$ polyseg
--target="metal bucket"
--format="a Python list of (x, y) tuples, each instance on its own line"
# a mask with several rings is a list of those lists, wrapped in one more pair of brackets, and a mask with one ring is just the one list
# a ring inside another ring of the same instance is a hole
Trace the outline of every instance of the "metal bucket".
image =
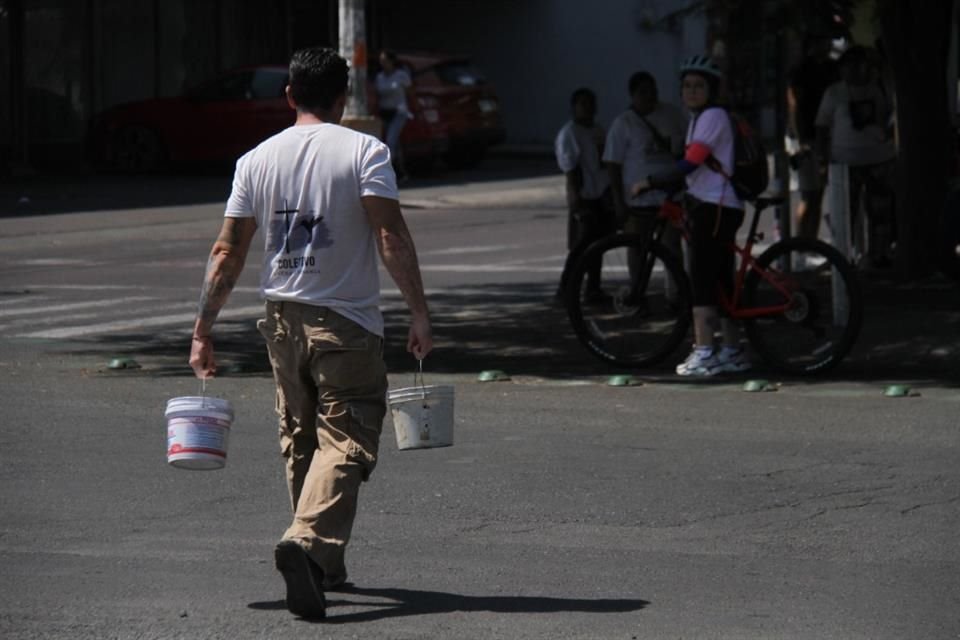
[(388, 395), (388, 404), (390, 408), (395, 430), (398, 448), (402, 450), (451, 446), (453, 442), (454, 416), (454, 387), (450, 385), (438, 385), (424, 386), (419, 386), (391, 390)]

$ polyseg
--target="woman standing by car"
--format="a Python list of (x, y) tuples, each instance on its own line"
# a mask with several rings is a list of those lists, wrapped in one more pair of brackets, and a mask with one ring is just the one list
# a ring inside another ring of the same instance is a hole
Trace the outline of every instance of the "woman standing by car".
[(384, 140), (390, 151), (394, 167), (399, 180), (405, 180), (407, 176), (399, 143), (401, 133), (408, 119), (412, 117), (406, 99), (407, 89), (413, 84), (410, 75), (405, 69), (398, 66), (398, 59), (395, 52), (385, 50), (380, 53), (379, 60), (381, 69), (376, 76), (375, 85), (377, 93), (379, 114), (384, 124)]

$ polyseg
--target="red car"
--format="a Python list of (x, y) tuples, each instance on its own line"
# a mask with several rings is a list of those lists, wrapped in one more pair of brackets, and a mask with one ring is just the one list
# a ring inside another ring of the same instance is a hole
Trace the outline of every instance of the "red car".
[[(423, 140), (422, 123), (434, 123), (442, 125), (446, 129), (447, 145), (440, 154), (449, 166), (462, 167), (475, 165), (482, 159), (490, 145), (503, 141), (505, 132), (500, 111), (500, 103), (493, 87), (467, 57), (444, 54), (412, 53), (398, 53), (399, 62), (409, 70), (413, 81), (411, 107), (415, 119), (405, 127), (400, 138), (407, 158), (425, 156), (420, 149)], [(375, 101), (375, 92), (370, 90), (371, 101)], [(372, 80), (377, 70), (372, 70), (369, 75)]]
[(266, 138), (293, 124), (295, 117), (285, 98), (288, 70), (281, 66), (260, 66), (232, 70), (175, 98), (160, 98), (118, 105), (99, 114), (92, 122), (90, 144), (94, 160), (99, 164), (129, 172), (150, 172), (169, 162), (204, 162), (234, 160)]
[[(293, 124), (295, 117), (285, 98), (288, 72), (286, 67), (265, 65), (228, 71), (178, 97), (150, 99), (116, 106), (102, 112), (92, 122), (88, 144), (94, 163), (127, 172), (150, 172), (168, 163), (202, 163), (232, 161), (270, 136)], [(410, 105), (414, 117), (405, 127), (401, 140), (406, 158), (413, 165), (428, 165), (442, 155), (451, 165), (465, 166), (479, 161), (489, 144), (502, 140), (504, 134), (499, 114), (499, 104), (492, 90), (466, 59), (447, 56), (401, 56), (401, 59), (411, 70), (414, 85)], [(370, 113), (376, 113), (375, 102), (370, 105)], [(368, 92), (375, 101), (375, 92)]]

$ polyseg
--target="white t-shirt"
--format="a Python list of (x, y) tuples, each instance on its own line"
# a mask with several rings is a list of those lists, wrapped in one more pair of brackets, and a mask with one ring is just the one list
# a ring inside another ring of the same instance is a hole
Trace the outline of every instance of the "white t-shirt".
[(655, 109), (644, 117), (664, 139), (661, 143), (636, 112), (631, 109), (623, 112), (613, 121), (607, 138), (603, 161), (621, 165), (624, 191), (629, 206), (659, 206), (667, 194), (661, 191), (648, 191), (636, 197), (629, 196), (631, 187), (640, 180), (674, 167), (678, 156), (682, 153), (687, 118), (677, 106), (659, 102)]
[(409, 113), (406, 101), (406, 88), (411, 86), (411, 77), (405, 69), (397, 68), (390, 74), (381, 71), (376, 75), (375, 82), (378, 98), (377, 105), (379, 109), (396, 110), (404, 114)]
[(373, 233), (360, 200), (363, 195), (398, 199), (396, 180), (387, 147), (375, 138), (334, 124), (294, 125), (271, 137), (243, 156), (237, 162), (232, 191), (226, 206), (225, 217), (255, 217), (263, 234), (265, 250), (261, 272), (261, 294), (269, 300), (298, 302), (330, 308), (379, 336), (383, 336), (383, 320), (378, 306), (380, 295), (377, 254)]
[[(842, 81), (833, 84), (825, 91), (818, 110), (816, 121), (817, 127), (828, 127), (831, 131), (831, 161), (857, 166), (875, 164), (894, 159), (896, 152), (893, 142), (886, 133), (891, 114), (889, 102), (877, 85), (851, 86)], [(855, 114), (861, 126), (858, 130), (854, 125)]]
[(569, 120), (560, 130), (555, 140), (555, 154), (559, 168), (566, 174), (580, 166), (583, 179), (580, 196), (586, 199), (599, 199), (609, 185), (609, 177), (600, 160), (604, 137), (604, 129), (599, 125), (585, 127)]
[[(711, 149), (713, 157), (717, 159), (726, 175), (732, 175), (734, 167), (734, 135), (727, 111), (717, 106), (706, 109), (692, 119), (688, 127), (686, 140), (687, 144), (700, 143)], [(743, 203), (737, 195), (733, 187), (724, 175), (710, 168), (706, 164), (702, 164), (686, 177), (688, 193), (702, 201), (736, 209), (744, 209)]]

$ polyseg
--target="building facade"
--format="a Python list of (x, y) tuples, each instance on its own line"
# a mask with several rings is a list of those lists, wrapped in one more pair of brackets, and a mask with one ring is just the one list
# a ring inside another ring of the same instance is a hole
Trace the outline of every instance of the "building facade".
[[(783, 100), (786, 72), (798, 58), (808, 3), (748, 0), (417, 0), (365, 0), (370, 59), (381, 48), (467, 54), (497, 87), (509, 144), (546, 146), (569, 115), (569, 95), (578, 87), (591, 87), (599, 98), (599, 120), (605, 125), (628, 104), (627, 81), (631, 73), (646, 69), (657, 79), (662, 100), (679, 102), (678, 65), (685, 56), (709, 52), (730, 72), (726, 84), (727, 100), (750, 118), (771, 141), (780, 139), (784, 126)], [(87, 123), (101, 110), (126, 101), (175, 95), (223, 70), (249, 64), (284, 63), (292, 51), (308, 45), (338, 45), (338, 0), (0, 0), (0, 113), (0, 173), (26, 165), (54, 165), (81, 159)], [(870, 38), (870, 1), (857, 3), (860, 38)]]

